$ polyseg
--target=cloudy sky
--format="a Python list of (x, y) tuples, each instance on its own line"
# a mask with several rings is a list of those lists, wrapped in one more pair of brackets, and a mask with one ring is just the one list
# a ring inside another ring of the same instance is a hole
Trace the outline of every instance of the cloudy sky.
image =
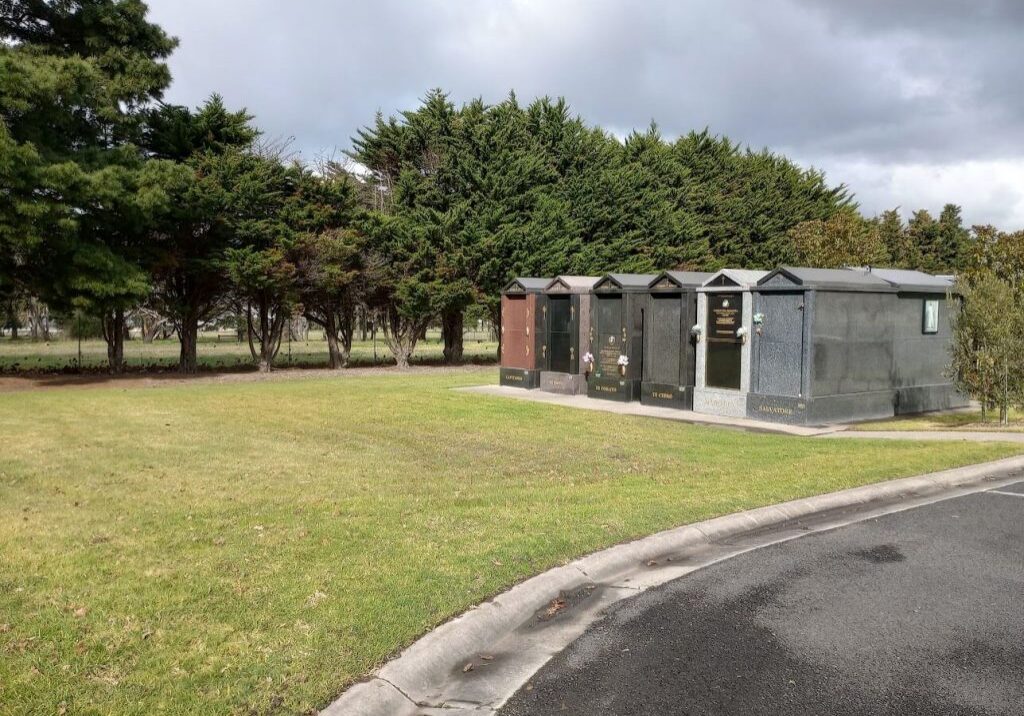
[(389, 114), (413, 106), (430, 87), (444, 87), (458, 103), (474, 96), (497, 102), (513, 88), (523, 101), (542, 95), (564, 95), (583, 118), (621, 135), (655, 121), (669, 137), (705, 127), (756, 147), (766, 146), (826, 171), (831, 182), (849, 184), (867, 213), (901, 205), (905, 213), (924, 206), (937, 213), (946, 201), (961, 203), (967, 223), (993, 223), (1007, 229), (1024, 228), (1024, 0), (753, 0), (617, 2), (596, 0), (149, 0), (152, 17), (182, 42), (170, 62), (175, 79), (167, 100), (194, 106), (215, 90), (233, 106), (246, 106), (269, 136), (291, 138), (307, 158), (349, 146), (349, 138), (379, 110)]

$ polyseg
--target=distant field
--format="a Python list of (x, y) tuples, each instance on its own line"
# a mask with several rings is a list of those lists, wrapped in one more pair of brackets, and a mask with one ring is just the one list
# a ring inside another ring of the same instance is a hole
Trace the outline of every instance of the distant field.
[[(78, 342), (73, 340), (59, 340), (48, 342), (35, 342), (22, 338), (13, 342), (10, 338), (0, 338), (0, 372), (50, 372), (74, 369), (78, 360)], [(247, 343), (237, 341), (234, 335), (207, 333), (201, 335), (197, 351), (200, 369), (232, 369), (253, 366)], [(173, 338), (146, 344), (140, 339), (125, 342), (125, 357), (129, 369), (167, 369), (178, 365), (179, 341)], [(309, 341), (283, 341), (276, 364), (283, 366), (327, 366), (329, 351), (321, 333), (311, 331)], [(485, 333), (470, 333), (464, 339), (465, 361), (485, 363), (496, 361), (497, 344)], [(378, 338), (375, 349), (373, 341), (358, 341), (353, 345), (352, 365), (394, 364), (391, 355), (382, 339)], [(86, 340), (81, 343), (82, 359), (81, 367), (86, 371), (106, 368), (106, 343), (101, 340)], [(418, 344), (412, 363), (431, 363), (441, 360), (443, 348), (439, 332), (434, 331)]]
[(221, 383), (206, 380), (166, 387), (57, 388), (0, 394), (0, 433), (5, 437), (0, 472), (0, 714), (201, 714), (310, 714), (429, 628), (531, 575), (593, 550), (670, 527), (783, 500), (1015, 454), (1021, 445), (790, 438), (579, 410), (452, 391), (452, 387), (495, 381), (495, 368), (321, 377)]

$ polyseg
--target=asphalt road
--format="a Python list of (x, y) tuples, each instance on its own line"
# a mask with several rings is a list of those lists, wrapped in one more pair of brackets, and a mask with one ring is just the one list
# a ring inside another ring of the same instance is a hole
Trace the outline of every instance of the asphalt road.
[(499, 712), (503, 716), (544, 716), (561, 713), (612, 716), (698, 714), (955, 715), (1024, 714), (1024, 487), (1023, 483), (953, 499), (745, 553), (619, 603), (531, 679)]

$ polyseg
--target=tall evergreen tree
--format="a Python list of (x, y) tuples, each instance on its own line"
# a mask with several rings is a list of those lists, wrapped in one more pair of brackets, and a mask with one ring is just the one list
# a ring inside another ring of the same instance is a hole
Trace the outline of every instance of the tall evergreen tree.
[[(468, 207), (467, 186), (471, 169), (460, 163), (459, 123), (464, 115), (472, 122), (471, 109), (459, 113), (443, 92), (436, 90), (429, 93), (417, 110), (404, 112), (401, 119), (377, 117), (375, 125), (359, 131), (351, 155), (372, 171), (372, 181), (378, 186), (382, 211), (394, 220), (376, 222), (370, 236), (374, 251), (384, 260), (396, 260), (402, 268), (387, 275), (395, 290), (388, 293), (392, 298), (407, 297), (402, 311), (386, 311), (385, 327), (398, 364), (406, 366), (420, 335), (411, 336), (412, 326), (424, 326), (436, 315), (442, 319), (446, 341), (445, 356), (451, 363), (462, 359), (462, 312), (476, 297), (470, 276), (474, 239), (473, 228), (466, 225), (466, 219), (473, 214)], [(424, 242), (421, 249), (408, 254), (414, 241)], [(424, 315), (410, 315), (414, 308)]]
[(153, 285), (154, 303), (159, 312), (172, 321), (180, 340), (179, 371), (192, 374), (197, 368), (197, 345), (199, 325), (213, 317), (223, 306), (222, 302), (229, 287), (223, 258), (234, 239), (231, 215), (232, 207), (237, 200), (232, 194), (242, 156), (252, 145), (258, 135), (246, 110), (229, 111), (219, 96), (215, 95), (195, 111), (180, 106), (164, 106), (149, 114), (144, 141), (154, 176), (147, 186), (162, 208), (155, 217), (146, 246), (145, 264)]
[(944, 273), (954, 273), (963, 267), (968, 252), (969, 232), (962, 224), (961, 207), (950, 203), (944, 206), (938, 221), (938, 236), (936, 249), (935, 266)]
[(826, 220), (842, 209), (855, 208), (844, 187), (829, 187), (820, 172), (804, 170), (784, 158), (767, 152), (752, 152), (705, 131), (667, 143), (655, 128), (633, 133), (623, 142), (571, 115), (564, 100), (538, 99), (524, 109), (513, 94), (493, 107), (476, 100), (457, 109), (439, 89), (429, 94), (418, 108), (387, 119), (382, 116), (356, 136), (351, 156), (371, 170), (372, 207), (401, 220), (382, 223), (418, 233), (438, 257), (425, 284), (444, 276), (442, 291), (423, 305), (434, 306), (447, 333), (460, 333), (456, 320), (470, 300), (483, 300), (498, 323), (498, 292), (514, 275), (597, 274), (615, 270), (652, 271), (666, 267), (709, 268), (727, 264), (772, 266), (791, 259), (795, 252), (786, 232), (803, 220)]
[(588, 193), (577, 195), (577, 210), (581, 225), (585, 227), (582, 254), (579, 260), (592, 274), (610, 271), (652, 272), (664, 267), (703, 266), (710, 259), (708, 243), (699, 233), (686, 201), (688, 178), (684, 169), (674, 160), (670, 149), (653, 124), (646, 132), (630, 134), (622, 145), (609, 137), (611, 161), (588, 166), (594, 181), (583, 183)]
[(161, 95), (171, 78), (164, 61), (177, 42), (146, 19), (147, 7), (138, 0), (69, 0), (58, 2), (7, 0), (0, 17), (0, 186), (0, 286), (19, 286), (59, 308), (79, 304), (100, 315), (111, 327), (110, 369), (122, 368), (119, 345), (125, 304), (136, 298), (144, 277), (125, 249), (137, 243), (132, 219), (148, 204), (137, 192), (142, 163), (134, 143), (139, 137), (143, 109)]
[(365, 240), (362, 234), (351, 229), (331, 229), (322, 231), (305, 233), (298, 236), (293, 245), (292, 254), (296, 272), (296, 285), (304, 316), (324, 330), (329, 352), (329, 368), (342, 368), (348, 365), (354, 336), (357, 307), (365, 304), (368, 287), (366, 281)]
[(926, 272), (942, 273), (944, 268), (942, 256), (941, 237), (938, 223), (927, 210), (921, 209), (913, 213), (907, 224), (907, 238), (920, 259), (917, 268)]
[(913, 242), (900, 216), (899, 208), (884, 211), (876, 220), (881, 240), (887, 249), (892, 267), (907, 269), (916, 269), (921, 263), (920, 253), (917, 247)]
[(786, 232), (803, 221), (826, 220), (840, 210), (856, 206), (845, 186), (829, 187), (822, 172), (801, 168), (786, 158), (767, 151), (745, 150), (725, 137), (715, 137), (705, 130), (680, 137), (673, 145), (674, 154), (691, 179), (686, 204), (693, 215), (700, 236), (705, 237), (713, 257), (709, 267), (728, 265), (756, 268), (767, 268), (794, 261), (793, 246)]
[(279, 350), (285, 325), (299, 308), (301, 298), (296, 249), (301, 236), (339, 230), (351, 223), (353, 206), (348, 185), (316, 176), (297, 164), (285, 166), (277, 156), (262, 156), (251, 153), (238, 153), (234, 158), (232, 172), (222, 178), (230, 201), (227, 221), (232, 239), (224, 254), (224, 263), (233, 286), (235, 296), (245, 307), (250, 349), (255, 363), (262, 372), (271, 370)]

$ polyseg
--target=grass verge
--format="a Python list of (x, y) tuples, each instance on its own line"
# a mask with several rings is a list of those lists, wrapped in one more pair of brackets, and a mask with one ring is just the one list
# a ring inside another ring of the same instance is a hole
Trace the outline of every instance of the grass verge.
[(794, 439), (607, 414), (452, 392), (451, 386), (493, 381), (493, 371), (130, 389), (54, 390), (0, 395), (0, 433), (6, 437), (0, 475), (0, 713), (307, 713), (327, 704), (351, 683), (431, 627), (520, 580), (579, 555), (637, 536), (745, 508), (1010, 455), (1021, 449), (1012, 445)]
[(983, 420), (980, 409), (973, 410), (944, 413), (926, 414), (860, 423), (850, 429), (862, 431), (886, 430), (895, 431), (935, 431), (940, 430), (1010, 432), (1024, 432), (1024, 415), (1019, 411), (1011, 409), (1008, 416), (1009, 422), (1006, 426), (998, 423), (998, 411), (987, 413), (988, 420)]

